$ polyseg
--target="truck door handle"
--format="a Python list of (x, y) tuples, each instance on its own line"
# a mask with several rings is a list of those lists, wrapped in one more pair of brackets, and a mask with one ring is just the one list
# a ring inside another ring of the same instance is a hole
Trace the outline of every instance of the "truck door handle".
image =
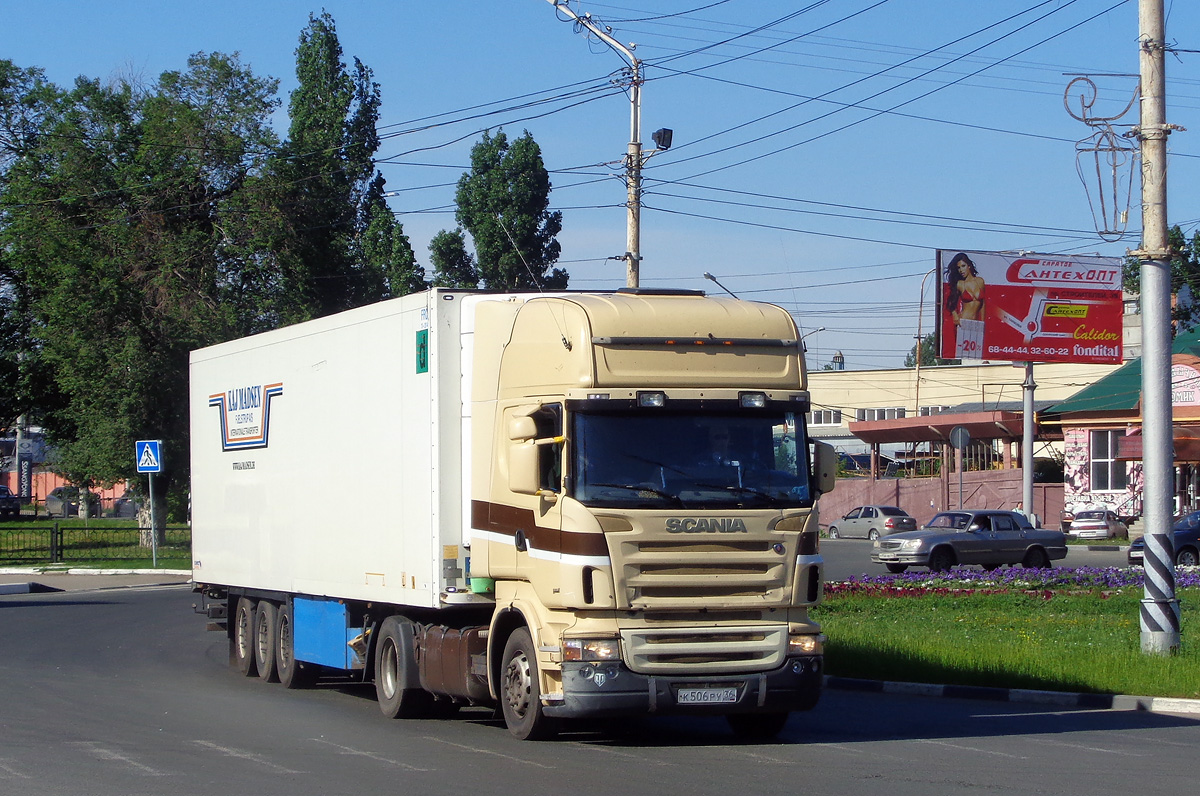
[(515, 534), (515, 547), (518, 552), (527, 552), (528, 548), (527, 538), (523, 530), (517, 530)]

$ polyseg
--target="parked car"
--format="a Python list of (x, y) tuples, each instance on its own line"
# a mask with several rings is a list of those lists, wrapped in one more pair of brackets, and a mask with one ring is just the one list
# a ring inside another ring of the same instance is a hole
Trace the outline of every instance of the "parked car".
[(1046, 568), (1067, 555), (1065, 536), (1061, 530), (1035, 529), (1024, 515), (1010, 511), (984, 510), (976, 511), (963, 510), (938, 513), (921, 529), (886, 536), (876, 541), (872, 553), (872, 562), (885, 564), (890, 572), (899, 573), (911, 566), (926, 566), (932, 571), (946, 571), (952, 566), (978, 564), (989, 570), (1004, 565), (1020, 564), (1027, 568)]
[(1082, 539), (1122, 539), (1128, 537), (1128, 528), (1125, 523), (1121, 521), (1113, 511), (1100, 509), (1096, 510), (1088, 509), (1075, 512), (1066, 533), (1071, 537)]
[[(1194, 511), (1178, 519), (1172, 526), (1175, 563), (1180, 566), (1200, 566), (1200, 511)], [(1127, 556), (1130, 565), (1141, 565), (1144, 560), (1145, 541), (1143, 537), (1132, 541)]]
[(8, 486), (0, 485), (0, 517), (17, 517), (20, 513), (21, 502), (19, 497), (12, 492)]
[[(50, 517), (76, 517), (79, 513), (79, 502), (81, 491), (78, 487), (70, 486), (55, 487), (45, 498), (45, 505), (47, 513)], [(100, 512), (100, 497), (94, 493), (89, 493), (88, 506), (88, 517), (98, 517)]]
[(853, 509), (840, 519), (829, 524), (828, 535), (832, 540), (842, 537), (864, 537), (873, 541), (883, 536), (904, 531), (915, 530), (917, 526), (916, 520), (900, 508), (892, 506), (861, 506)]
[(128, 492), (113, 500), (113, 507), (112, 516), (118, 518), (129, 518), (136, 517), (142, 505), (140, 498)]

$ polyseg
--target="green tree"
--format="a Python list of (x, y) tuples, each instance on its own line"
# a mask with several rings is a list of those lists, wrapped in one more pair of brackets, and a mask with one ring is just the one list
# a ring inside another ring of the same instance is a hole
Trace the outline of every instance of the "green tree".
[[(347, 70), (333, 18), (325, 11), (318, 18), (310, 15), (296, 51), (297, 88), (289, 98), (289, 135), (272, 166), (278, 226), (263, 234), (259, 248), (272, 260), (282, 291), (274, 313), (280, 322), (296, 322), (376, 301), (389, 295), (389, 269), (404, 268), (393, 262), (393, 254), (379, 260), (378, 237), (389, 234), (394, 241), (398, 230), (382, 231), (380, 211), (382, 178), (375, 173), (373, 157), (379, 146), (377, 130), (380, 89), (370, 69), (355, 58), (353, 72)], [(368, 244), (361, 239), (369, 234), (374, 239)], [(371, 250), (372, 257), (363, 257), (364, 248)], [(399, 281), (409, 285), (416, 277)]]
[(387, 205), (383, 193), (383, 177), (377, 176), (363, 206), (362, 231), (355, 242), (356, 255), (364, 265), (364, 270), (381, 274), (384, 282), (383, 294), (394, 297), (426, 289), (425, 271), (417, 262), (409, 239)]
[(560, 246), (555, 237), (562, 230), (561, 213), (549, 211), (550, 180), (541, 156), (540, 148), (527, 131), (510, 145), (502, 130), (492, 137), (487, 131), (471, 151), (471, 171), (463, 174), (458, 183), (456, 220), (469, 232), (474, 245), (477, 270), (485, 288), (507, 290), (532, 289), (562, 289), (567, 286), (568, 274), (564, 269), (552, 267), (559, 257)]
[[(0, 427), (10, 426), (17, 417), (33, 408), (31, 397), (31, 372), (33, 360), (25, 356), (32, 348), (28, 292), (24, 287), (10, 247), (0, 245)], [(17, 67), (12, 61), (0, 59), (0, 197), (4, 196), (10, 168), (32, 150), (60, 91), (46, 81), (42, 69)], [(10, 212), (0, 203), (0, 230), (6, 222)]]
[[(1169, 230), (1168, 245), (1175, 254), (1170, 261), (1171, 294), (1174, 298), (1171, 315), (1178, 328), (1186, 330), (1200, 324), (1200, 231), (1195, 232), (1190, 239), (1186, 238), (1181, 228), (1177, 224)], [(1140, 295), (1140, 261), (1135, 258), (1126, 258), (1123, 275), (1123, 286), (1125, 291)]]
[[(945, 363), (937, 357), (936, 336), (933, 332), (923, 338), (920, 345), (921, 353), (921, 357), (920, 362), (922, 366), (932, 366)], [(904, 368), (913, 368), (916, 366), (917, 346), (915, 342), (905, 359), (904, 364)]]
[(478, 286), (479, 278), (472, 255), (467, 251), (463, 232), (460, 227), (452, 232), (442, 230), (432, 239), (429, 247), (432, 265), (434, 269), (433, 284), (440, 287), (461, 288), (474, 288)]
[(165, 439), (172, 469), (155, 483), (170, 492), (176, 517), (185, 508), (187, 476), (187, 370), (189, 350), (235, 335), (239, 308), (237, 231), (248, 225), (235, 199), (253, 179), (262, 154), (276, 145), (268, 120), (276, 105), (274, 81), (258, 79), (233, 57), (200, 53), (189, 59), (187, 72), (165, 72), (154, 86), (113, 85), (80, 78), (71, 91), (27, 99), (43, 103), (35, 145), (14, 157), (4, 175), (0, 252), (19, 287), (29, 331), (25, 355), (30, 364), (30, 399), (56, 448), (56, 469), (76, 484), (92, 486), (134, 477), (133, 442), (141, 437)]

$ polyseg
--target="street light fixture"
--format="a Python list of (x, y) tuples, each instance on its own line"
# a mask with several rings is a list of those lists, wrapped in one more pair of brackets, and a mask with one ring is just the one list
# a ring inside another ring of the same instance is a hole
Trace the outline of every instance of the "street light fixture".
[(704, 272), (702, 276), (717, 285), (728, 294), (736, 299), (740, 300), (740, 298), (722, 284), (709, 272)]

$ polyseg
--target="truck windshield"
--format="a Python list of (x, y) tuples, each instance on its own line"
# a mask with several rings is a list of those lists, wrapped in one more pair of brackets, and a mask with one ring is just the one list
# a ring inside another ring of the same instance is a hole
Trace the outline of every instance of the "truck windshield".
[(811, 505), (808, 454), (802, 415), (780, 409), (767, 408), (732, 412), (652, 410), (580, 411), (573, 414), (571, 440), (573, 464), (570, 488), (574, 497), (589, 506), (639, 508), (779, 508)]

